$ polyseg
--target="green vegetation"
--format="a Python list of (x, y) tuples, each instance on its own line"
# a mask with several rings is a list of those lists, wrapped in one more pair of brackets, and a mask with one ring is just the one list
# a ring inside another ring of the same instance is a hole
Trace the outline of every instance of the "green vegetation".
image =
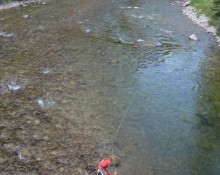
[(209, 21), (211, 25), (217, 26), (217, 34), (220, 35), (220, 0), (191, 0), (191, 5), (196, 8), (199, 12), (199, 13), (203, 13), (209, 17), (210, 17), (210, 21)]
[(200, 13), (203, 13), (207, 15), (207, 16), (211, 16), (213, 12), (212, 11), (213, 4), (213, 0), (191, 0), (191, 5), (197, 9)]
[(21, 0), (0, 0), (0, 4), (7, 3), (14, 1), (23, 1)]
[(214, 4), (213, 9), (214, 13), (213, 17), (215, 21), (217, 21), (216, 25), (218, 26), (217, 30), (217, 34), (220, 35), (220, 0), (214, 0), (213, 3)]

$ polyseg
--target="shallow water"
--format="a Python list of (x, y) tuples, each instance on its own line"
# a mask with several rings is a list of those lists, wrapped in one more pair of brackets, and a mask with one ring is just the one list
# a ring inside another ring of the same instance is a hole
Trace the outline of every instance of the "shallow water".
[[(60, 1), (48, 1), (48, 5), (31, 4), (27, 7), (23, 7), (0, 12), (0, 106), (1, 113), (0, 124), (0, 156), (0, 174), (95, 174), (95, 168), (100, 160), (112, 153), (112, 140), (127, 109), (128, 112), (115, 140), (113, 149), (114, 153), (120, 160), (120, 165), (116, 167), (112, 166), (109, 170), (129, 175), (138, 174), (144, 175), (149, 174), (168, 175), (183, 174), (216, 175), (220, 173), (220, 120), (220, 96), (219, 89), (220, 85), (219, 76), (220, 51), (213, 37), (194, 24), (186, 17), (181, 14), (181, 6), (170, 1), (160, 0), (156, 3), (152, 0), (122, 0), (114, 1), (92, 0)], [(193, 33), (199, 37), (199, 41), (192, 41), (187, 38)]]

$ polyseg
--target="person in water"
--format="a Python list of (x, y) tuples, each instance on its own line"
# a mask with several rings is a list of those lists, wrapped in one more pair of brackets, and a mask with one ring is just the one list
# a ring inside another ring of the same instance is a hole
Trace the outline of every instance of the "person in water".
[[(111, 163), (112, 162), (108, 159), (105, 160), (103, 159), (96, 168), (97, 172), (97, 175), (110, 175), (107, 170), (107, 168)], [(115, 175), (119, 175), (116, 171), (114, 174)]]

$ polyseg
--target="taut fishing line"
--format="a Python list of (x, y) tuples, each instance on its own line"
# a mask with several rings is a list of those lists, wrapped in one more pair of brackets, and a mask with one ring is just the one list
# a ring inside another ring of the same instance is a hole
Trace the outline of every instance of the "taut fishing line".
[(112, 158), (114, 163), (114, 167), (115, 167), (114, 156), (114, 143), (120, 130), (123, 123), (127, 115), (132, 103), (133, 103), (134, 98), (137, 92), (137, 87), (135, 91), (136, 92), (134, 92), (129, 104), (128, 105), (125, 112), (124, 113), (124, 114), (121, 120), (120, 124), (119, 124), (114, 136), (113, 135), (112, 144)]

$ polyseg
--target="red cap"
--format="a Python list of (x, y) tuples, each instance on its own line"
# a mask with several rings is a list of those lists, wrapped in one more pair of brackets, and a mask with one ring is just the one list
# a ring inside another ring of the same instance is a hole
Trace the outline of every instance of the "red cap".
[(106, 160), (104, 160), (100, 162), (100, 166), (102, 166), (102, 168), (107, 168), (111, 163), (112, 162), (108, 159)]

